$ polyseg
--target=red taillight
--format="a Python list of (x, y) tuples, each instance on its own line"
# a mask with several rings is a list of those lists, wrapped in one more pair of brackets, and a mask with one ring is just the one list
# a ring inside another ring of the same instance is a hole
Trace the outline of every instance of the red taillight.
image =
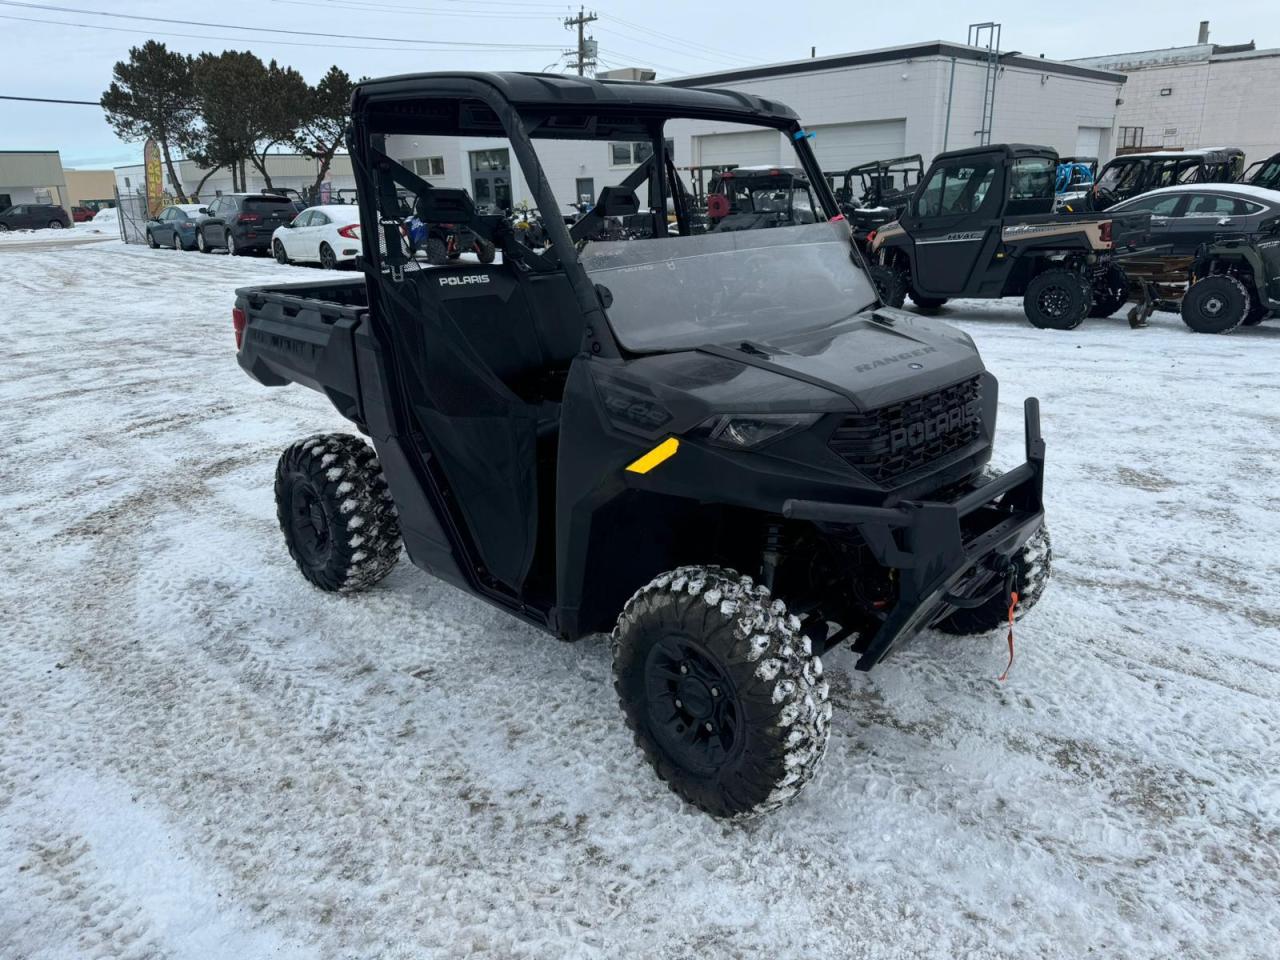
[(232, 312), (233, 320), (233, 327), (235, 335), (237, 352), (241, 349), (243, 341), (244, 332), (247, 324), (247, 317), (245, 312), (239, 307), (235, 307)]
[(1103, 243), (1108, 244), (1112, 244), (1112, 221), (1103, 221), (1099, 224), (1100, 238)]
[(345, 238), (358, 241), (360, 239), (359, 224), (355, 224), (342, 227), (338, 230), (338, 234)]
[(259, 214), (245, 213), (238, 214), (238, 221), (242, 223), (253, 223), (260, 222), (262, 218)]
[(779, 176), (783, 175), (781, 170), (777, 169), (772, 169), (768, 172), (770, 176)]
[(866, 241), (868, 247), (871, 247), (874, 243), (875, 239), (877, 235), (877, 231), (873, 229), (868, 233)]

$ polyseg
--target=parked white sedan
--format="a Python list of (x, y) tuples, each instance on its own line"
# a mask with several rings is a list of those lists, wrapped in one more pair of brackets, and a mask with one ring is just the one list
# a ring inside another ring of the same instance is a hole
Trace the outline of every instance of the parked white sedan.
[(297, 215), (291, 222), (276, 229), (272, 236), (272, 251), (277, 261), (283, 264), (298, 262), (318, 263), (322, 268), (335, 269), (341, 264), (353, 261), (361, 249), (358, 205), (324, 205), (309, 207)]

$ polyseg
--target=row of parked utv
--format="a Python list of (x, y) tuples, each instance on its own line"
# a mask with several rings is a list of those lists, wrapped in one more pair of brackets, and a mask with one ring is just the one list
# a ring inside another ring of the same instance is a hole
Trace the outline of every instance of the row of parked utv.
[[(1155, 309), (1179, 312), (1192, 331), (1216, 334), (1263, 321), (1280, 306), (1280, 155), (1244, 169), (1244, 154), (1235, 148), (1123, 155), (1107, 163), (1095, 178), (1096, 159), (1059, 156), (1051, 148), (1021, 144), (1000, 144), (943, 153), (926, 170), (920, 155), (893, 158), (823, 175), (852, 227), (855, 241), (870, 263), (882, 297), (896, 307), (909, 298), (921, 310), (936, 310), (952, 298), (1022, 297), (1027, 318), (1035, 327), (1069, 330), (1090, 318), (1110, 317), (1131, 300), (1130, 324), (1140, 327)], [(703, 203), (709, 229), (745, 229), (813, 221), (812, 184), (798, 168), (715, 169)]]

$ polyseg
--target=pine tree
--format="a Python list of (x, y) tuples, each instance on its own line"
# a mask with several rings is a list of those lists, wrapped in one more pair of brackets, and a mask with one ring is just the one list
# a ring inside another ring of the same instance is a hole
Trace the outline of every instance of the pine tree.
[(197, 107), (191, 60), (183, 55), (169, 51), (164, 44), (150, 39), (140, 47), (131, 48), (128, 61), (117, 62), (113, 69), (113, 79), (100, 101), (109, 123), (121, 139), (128, 141), (151, 139), (159, 144), (170, 181), (179, 200), (185, 203), (186, 197), (174, 166), (170, 145), (181, 141), (196, 121)]
[(305, 118), (293, 142), (296, 150), (318, 161), (317, 177), (312, 190), (313, 195), (318, 194), (321, 185), (327, 177), (334, 156), (343, 142), (349, 122), (350, 103), (355, 84), (347, 73), (335, 65), (331, 67), (320, 81), (310, 90)]

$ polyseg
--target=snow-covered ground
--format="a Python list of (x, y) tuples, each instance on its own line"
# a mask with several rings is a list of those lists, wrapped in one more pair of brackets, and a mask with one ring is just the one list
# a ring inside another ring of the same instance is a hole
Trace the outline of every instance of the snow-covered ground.
[(642, 766), (617, 714), (604, 643), (560, 644), (402, 563), (381, 586), (353, 598), (321, 594), (297, 576), (277, 531), (270, 485), (277, 453), (296, 437), (345, 425), (319, 394), (257, 386), (235, 366), (230, 311), (237, 285), (322, 276), (271, 262), (103, 244), (0, 248), (0, 397), (7, 448), (0, 471), (0, 957), (26, 960), (494, 957), (1256, 958), (1276, 955), (1280, 929), (1280, 323), (1199, 337), (1163, 313), (1144, 331), (1101, 320), (1068, 334), (1032, 330), (1015, 302), (951, 304), (944, 314), (973, 335), (1003, 385), (997, 462), (1021, 458), (1021, 397), (1042, 398), (1057, 579), (1018, 632), (1018, 663), (1003, 686), (1004, 637), (961, 640), (928, 634), (866, 676), (843, 650), (826, 660), (837, 708), (829, 752), (817, 779), (780, 815), (730, 827), (684, 807)]

